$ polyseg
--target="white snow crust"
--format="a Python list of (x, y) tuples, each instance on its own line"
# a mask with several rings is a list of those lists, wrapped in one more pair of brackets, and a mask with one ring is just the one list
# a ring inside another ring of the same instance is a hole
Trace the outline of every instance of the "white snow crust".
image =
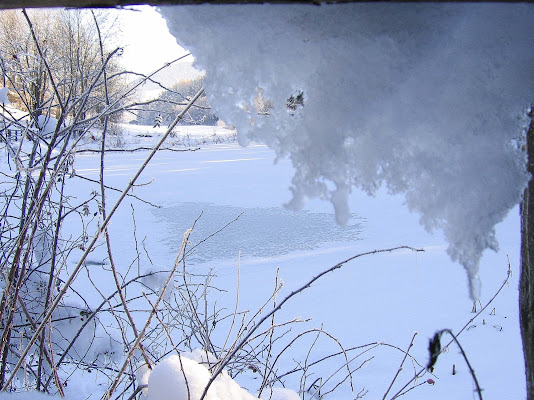
[(270, 389), (265, 391), (261, 395), (260, 399), (271, 400), (300, 400), (300, 396), (294, 391), (290, 389), (279, 387), (274, 387)]
[[(521, 142), (526, 124), (525, 110), (534, 99), (534, 4), (324, 4), (320, 6), (265, 5), (166, 7), (160, 9), (178, 43), (193, 53), (197, 67), (206, 71), (205, 86), (211, 104), (222, 119), (237, 127), (239, 143), (245, 146), (252, 141), (267, 143), (281, 157), (289, 156), (295, 168), (291, 190), (293, 197), (287, 206), (299, 210), (309, 198), (329, 199), (334, 205), (337, 221), (343, 225), (349, 217), (348, 197), (354, 188), (373, 194), (384, 184), (391, 193), (403, 193), (409, 209), (420, 214), (420, 222), (427, 230), (442, 229), (449, 243), (448, 252), (452, 259), (462, 264), (468, 272), (471, 297), (479, 298), (479, 262), (484, 249), (498, 249), (494, 228), (519, 201), (528, 179)], [(256, 112), (254, 106), (260, 89), (272, 105), (268, 116)], [(303, 92), (303, 105), (289, 111), (286, 105), (287, 99)]]

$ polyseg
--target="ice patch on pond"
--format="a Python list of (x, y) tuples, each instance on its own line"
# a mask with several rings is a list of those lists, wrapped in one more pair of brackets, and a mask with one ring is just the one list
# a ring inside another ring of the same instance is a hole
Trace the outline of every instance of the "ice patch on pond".
[[(169, 233), (164, 241), (167, 248), (174, 253), (178, 252), (183, 234), (202, 213), (190, 238), (192, 244), (188, 247), (201, 243), (189, 257), (189, 261), (201, 263), (215, 260), (236, 259), (240, 250), (243, 258), (263, 258), (283, 255), (291, 252), (316, 249), (321, 243), (344, 242), (359, 240), (362, 219), (354, 213), (347, 225), (343, 227), (336, 224), (332, 214), (303, 211), (294, 212), (279, 208), (245, 208), (199, 203), (183, 203), (176, 206), (152, 210), (158, 221), (166, 226)], [(202, 241), (238, 217), (240, 217), (218, 234), (203, 242)]]

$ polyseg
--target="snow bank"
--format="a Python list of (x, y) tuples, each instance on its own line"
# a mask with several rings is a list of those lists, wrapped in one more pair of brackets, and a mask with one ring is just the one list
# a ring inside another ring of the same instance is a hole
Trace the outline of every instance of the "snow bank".
[[(479, 297), (478, 269), (484, 249), (498, 249), (494, 228), (519, 201), (528, 179), (525, 169), (525, 156), (518, 143), (526, 127), (525, 110), (533, 100), (534, 86), (534, 4), (345, 4), (340, 5), (304, 6), (270, 5), (167, 7), (160, 9), (178, 43), (194, 53), (197, 68), (206, 70), (205, 84), (210, 103), (223, 120), (237, 127), (239, 140), (244, 146), (253, 140), (267, 143), (280, 157), (289, 156), (296, 170), (293, 180), (290, 208), (301, 208), (309, 197), (329, 199), (334, 205), (338, 222), (344, 224), (349, 216), (347, 198), (354, 187), (372, 194), (384, 183), (392, 193), (404, 193), (408, 208), (421, 214), (421, 222), (427, 230), (442, 229), (449, 243), (448, 251), (452, 259), (464, 265), (469, 275), (471, 297)], [(267, 116), (255, 112), (259, 90), (272, 105)], [(303, 103), (287, 108), (288, 97), (298, 98), (302, 92)]]
[[(200, 350), (196, 350), (192, 353), (187, 353), (180, 356), (172, 355), (156, 365), (148, 377), (148, 400), (169, 400), (182, 399), (199, 400), (211, 376), (208, 369), (201, 363), (213, 357)], [(212, 384), (205, 398), (207, 400), (258, 400), (253, 396), (247, 391), (239, 386), (224, 370)], [(297, 393), (288, 389), (273, 388), (273, 400), (294, 400), (299, 398)], [(143, 369), (140, 375), (143, 382), (147, 380), (147, 371)]]

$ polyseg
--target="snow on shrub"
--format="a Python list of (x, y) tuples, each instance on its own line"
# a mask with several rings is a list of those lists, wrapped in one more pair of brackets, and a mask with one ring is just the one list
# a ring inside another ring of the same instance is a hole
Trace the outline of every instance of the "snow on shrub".
[[(172, 355), (161, 362), (155, 367), (150, 375), (148, 383), (148, 395), (150, 400), (192, 399), (193, 400), (200, 399), (204, 389), (210, 378), (210, 374), (208, 370), (197, 362), (185, 357), (180, 357), (176, 355)], [(209, 396), (213, 391), (207, 396), (212, 400), (213, 396)]]
[[(383, 184), (393, 193), (404, 193), (408, 208), (421, 214), (421, 222), (427, 230), (442, 229), (449, 243), (448, 252), (452, 259), (464, 265), (468, 273), (472, 298), (479, 297), (478, 269), (484, 249), (498, 249), (494, 228), (519, 201), (528, 180), (524, 152), (518, 144), (526, 126), (525, 110), (534, 100), (533, 4), (368, 4), (362, 3), (313, 6), (264, 5), (171, 7), (161, 9), (172, 34), (195, 55), (197, 67), (206, 70), (205, 85), (210, 103), (222, 119), (237, 127), (239, 143), (245, 145), (253, 140), (267, 143), (280, 157), (289, 156), (295, 168), (290, 208), (301, 208), (309, 197), (329, 199), (334, 205), (337, 221), (343, 225), (349, 217), (348, 197), (353, 187), (372, 194)], [(256, 112), (259, 93), (268, 112)]]

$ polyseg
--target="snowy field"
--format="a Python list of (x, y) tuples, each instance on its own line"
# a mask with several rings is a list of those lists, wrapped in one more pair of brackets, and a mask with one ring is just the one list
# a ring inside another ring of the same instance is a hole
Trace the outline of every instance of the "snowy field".
[[(465, 269), (451, 262), (445, 251), (447, 245), (440, 232), (429, 234), (422, 229), (416, 216), (404, 207), (402, 199), (380, 191), (375, 199), (356, 192), (349, 197), (352, 215), (346, 228), (337, 226), (331, 203), (311, 200), (301, 212), (285, 211), (293, 169), (287, 159), (274, 163), (274, 153), (265, 146), (254, 144), (244, 148), (231, 143), (201, 145), (197, 151), (178, 152), (169, 150), (159, 152), (143, 173), (133, 193), (146, 202), (128, 198), (114, 217), (110, 229), (116, 263), (124, 274), (137, 257), (132, 245), (134, 234), (143, 245), (142, 256), (137, 266), (141, 271), (164, 270), (172, 266), (184, 232), (202, 214), (190, 239), (193, 244), (200, 244), (189, 258), (188, 267), (198, 273), (215, 272), (213, 286), (226, 291), (213, 293), (219, 306), (234, 308), (238, 265), (239, 269), (239, 309), (256, 310), (268, 299), (273, 290), (277, 268), (284, 285), (277, 298), (281, 299), (322, 271), (351, 256), (367, 251), (405, 245), (426, 250), (418, 253), (407, 250), (369, 256), (354, 261), (320, 280), (288, 302), (276, 316), (279, 322), (297, 317), (310, 320), (297, 329), (323, 328), (347, 348), (369, 345), (347, 354), (355, 358), (351, 367), (363, 366), (353, 373), (353, 394), (346, 385), (326, 398), (353, 399), (366, 393), (365, 399), (383, 398), (405, 355), (391, 345), (405, 350), (417, 331), (410, 353), (418, 363), (407, 360), (388, 395), (388, 400), (428, 362), (428, 340), (437, 330), (448, 328), (457, 333), (473, 316)], [(496, 230), (501, 249), (498, 253), (485, 253), (481, 265), (483, 305), (493, 296), (506, 278), (509, 258), (513, 274), (496, 299), (458, 336), (476, 373), (486, 399), (525, 398), (523, 365), (517, 306), (519, 267), (519, 214), (516, 208)], [(427, 373), (414, 384), (421, 384), (402, 397), (408, 399), (476, 399), (472, 378), (454, 343), (438, 360), (433, 375)], [(105, 184), (122, 190), (146, 157), (147, 151), (109, 153), (106, 159)], [(100, 398), (106, 388), (98, 385), (99, 378), (88, 373), (70, 382), (65, 391), (69, 399)], [(99, 181), (99, 155), (83, 153), (76, 156), (74, 167), (77, 174)], [(304, 359), (311, 344), (308, 339), (291, 346), (291, 356), (281, 362), (287, 371), (294, 367), (297, 356)], [(154, 133), (151, 127), (136, 127), (123, 137), (133, 142), (125, 147), (144, 147), (157, 137), (137, 137), (141, 130)], [(332, 340), (317, 341), (310, 356), (310, 362), (338, 350)], [(314, 372), (308, 383), (320, 377), (323, 382), (344, 363), (338, 357)], [(82, 278), (76, 284), (90, 302), (98, 303), (100, 296)], [(101, 244), (87, 259), (92, 265), (106, 264), (106, 252)], [(237, 381), (253, 393), (259, 377), (251, 372)], [(84, 183), (71, 188), (71, 195), (82, 197), (99, 186)], [(101, 279), (98, 288), (104, 293), (114, 290), (113, 281)], [(299, 379), (290, 375), (286, 379), (287, 387), (299, 391)], [(229, 227), (205, 241), (201, 241), (237, 218)], [(118, 194), (108, 189), (108, 205)], [(74, 266), (77, 254), (73, 254), (70, 260)]]
[[(200, 145), (226, 143), (235, 141), (237, 134), (236, 130), (231, 128), (219, 126), (182, 125), (175, 128), (173, 135), (167, 139), (164, 148), (187, 146), (195, 147)], [(128, 149), (151, 148), (157, 143), (167, 128), (164, 126), (154, 127), (150, 126), (129, 124), (119, 124), (114, 126), (108, 135), (107, 146), (115, 150)], [(79, 147), (81, 149), (99, 149), (101, 146), (98, 133), (83, 139)]]

